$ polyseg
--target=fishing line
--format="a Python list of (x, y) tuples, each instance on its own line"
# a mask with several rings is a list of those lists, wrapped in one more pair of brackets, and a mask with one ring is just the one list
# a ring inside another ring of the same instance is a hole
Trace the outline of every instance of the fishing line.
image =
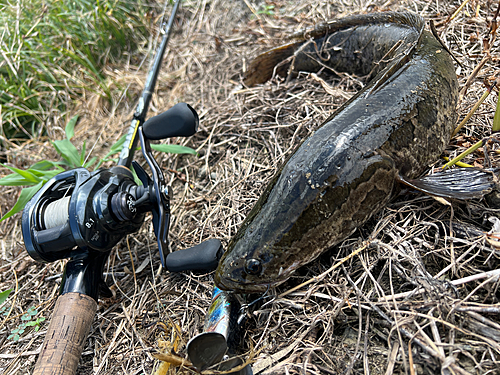
[(245, 313), (247, 312), (249, 308), (260, 301), (261, 301), (267, 298), (272, 298), (276, 296), (272, 295), (267, 295), (270, 289), (270, 284), (268, 284), (267, 287), (266, 291), (260, 296), (251, 302), (246, 304), (244, 303), (241, 304), (240, 310), (240, 314)]

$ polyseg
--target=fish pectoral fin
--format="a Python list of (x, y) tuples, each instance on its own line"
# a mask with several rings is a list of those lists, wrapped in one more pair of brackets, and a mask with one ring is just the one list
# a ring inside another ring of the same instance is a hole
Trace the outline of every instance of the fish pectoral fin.
[(500, 171), (496, 169), (460, 168), (446, 170), (416, 179), (409, 179), (399, 175), (400, 182), (417, 190), (433, 196), (463, 200), (483, 197), (498, 186), (498, 179), (497, 175)]

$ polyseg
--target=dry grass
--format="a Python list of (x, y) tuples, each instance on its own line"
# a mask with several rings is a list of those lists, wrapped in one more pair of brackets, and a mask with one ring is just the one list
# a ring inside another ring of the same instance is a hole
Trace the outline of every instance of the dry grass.
[[(385, 209), (349, 239), (297, 273), (291, 280), (270, 292), (274, 297), (253, 310), (245, 328), (242, 350), (259, 351), (253, 370), (260, 373), (435, 374), (500, 374), (499, 278), (483, 273), (500, 268), (498, 241), (486, 234), (492, 226), (488, 219), (500, 213), (481, 202), (442, 204), (428, 197), (403, 190)], [(328, 94), (319, 82), (307, 74), (286, 84), (277, 80), (256, 88), (242, 89), (240, 83), (243, 70), (257, 53), (280, 43), (294, 30), (331, 18), (368, 11), (411, 10), (435, 21), (442, 38), (464, 66), (458, 70), (461, 87), (485, 55), (482, 42), (497, 4), (473, 1), (451, 22), (446, 19), (458, 8), (459, 2), (410, 0), (400, 2), (360, 1), (331, 4), (309, 1), (275, 1), (275, 16), (258, 14), (259, 7), (249, 1), (185, 0), (182, 7), (150, 113), (161, 112), (177, 102), (186, 101), (196, 108), (201, 118), (200, 131), (192, 138), (174, 140), (197, 149), (201, 157), (157, 155), (174, 189), (171, 241), (173, 250), (191, 246), (206, 238), (217, 237), (227, 244), (279, 164), (296, 145), (363, 84), (355, 77), (323, 77), (338, 95)], [(112, 251), (105, 276), (116, 296), (101, 301), (79, 369), (78, 374), (151, 374), (155, 363), (150, 353), (166, 340), (172, 342), (173, 326), (181, 327), (177, 352), (183, 355), (186, 342), (201, 330), (213, 286), (212, 275), (172, 274), (160, 270), (156, 244), (149, 219), (140, 232), (127, 237)], [(17, 343), (7, 339), (10, 330), (19, 324), (21, 315), (31, 306), (36, 306), (42, 315), (50, 319), (64, 262), (44, 265), (33, 262), (23, 248), (19, 215), (1, 224), (0, 290), (16, 289), (7, 304), (11, 314), (0, 322), (0, 368), (7, 374), (30, 374), (47, 327), (24, 335)], [(79, 140), (97, 141), (96, 154), (103, 153), (126, 129), (136, 95), (144, 82), (145, 68), (138, 75), (131, 65), (115, 74), (120, 84), (131, 84), (129, 97), (118, 108), (106, 109), (90, 96), (77, 110), (86, 116), (76, 129)], [(453, 139), (445, 154), (452, 157), (489, 133), (496, 104), (496, 93), (487, 99), (460, 134)], [(498, 41), (491, 48), (492, 57), (479, 72), (457, 109), (462, 119), (485, 91), (483, 80), (498, 74)], [(42, 157), (55, 156), (48, 142), (39, 141), (12, 148), (7, 154), (10, 163), (20, 167)], [(0, 200), (2, 212), (9, 208), (20, 190), (16, 188), (3, 188)], [(362, 246), (361, 251), (339, 267), (325, 273), (332, 265)], [(290, 294), (285, 291), (315, 276), (315, 281)], [(477, 151), (465, 161), (483, 164), (483, 154)], [(494, 164), (498, 165), (497, 144), (488, 149)], [(53, 128), (51, 135), (62, 137), (62, 129)]]

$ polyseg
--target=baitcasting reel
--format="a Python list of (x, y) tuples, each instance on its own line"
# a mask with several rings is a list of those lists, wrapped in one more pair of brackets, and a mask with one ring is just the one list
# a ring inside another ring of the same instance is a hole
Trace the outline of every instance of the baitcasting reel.
[[(35, 260), (46, 262), (69, 258), (63, 273), (60, 290), (33, 374), (40, 375), (74, 375), (97, 309), (99, 296), (112, 297), (112, 293), (104, 280), (103, 270), (112, 248), (125, 236), (138, 230), (142, 224), (146, 213), (152, 211), (153, 223), (163, 267), (174, 272), (190, 270), (215, 270), (223, 250), (219, 240), (211, 239), (189, 249), (168, 253), (168, 234), (170, 214), (170, 194), (163, 174), (151, 152), (150, 141), (174, 137), (188, 137), (196, 132), (199, 120), (195, 110), (185, 103), (178, 104), (162, 114), (145, 121), (147, 113), (180, 0), (176, 0), (169, 20), (160, 31), (163, 35), (134, 114), (117, 165), (111, 168), (90, 172), (83, 168), (61, 173), (49, 181), (25, 206), (22, 219), (22, 231), (27, 251)], [(132, 161), (138, 141), (151, 171), (151, 177), (136, 163)], [(141, 183), (137, 184), (131, 171), (132, 166)]]
[(31, 257), (38, 261), (49, 262), (70, 257), (75, 260), (91, 258), (102, 259), (98, 263), (104, 264), (110, 249), (128, 234), (135, 232), (141, 227), (146, 213), (151, 211), (153, 215), (153, 225), (158, 244), (162, 266), (173, 272), (202, 269), (207, 270), (214, 269), (222, 252), (220, 240), (209, 240), (192, 248), (168, 254), (168, 235), (170, 211), (170, 194), (162, 172), (152, 154), (149, 140), (158, 140), (173, 137), (187, 137), (193, 135), (197, 130), (199, 119), (194, 109), (185, 103), (179, 103), (164, 113), (150, 119), (137, 129), (143, 155), (148, 163), (152, 173), (152, 179), (137, 162), (132, 162), (133, 167), (142, 185), (135, 184), (133, 173), (123, 165), (118, 165), (108, 169), (100, 169), (93, 172), (80, 168), (64, 172), (54, 177), (29, 201), (24, 210), (22, 220), (22, 231), (27, 250)]

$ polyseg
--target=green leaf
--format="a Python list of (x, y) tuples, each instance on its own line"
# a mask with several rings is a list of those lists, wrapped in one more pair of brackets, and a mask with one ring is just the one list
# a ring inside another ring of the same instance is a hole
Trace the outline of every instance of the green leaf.
[(0, 293), (0, 305), (4, 303), (5, 302), (12, 291), (12, 289), (8, 289)]
[(7, 168), (13, 172), (16, 173), (24, 178), (27, 182), (32, 183), (37, 183), (41, 180), (37, 176), (32, 173), (31, 172), (20, 169), (13, 167), (8, 166), (0, 163), (0, 165), (1, 165)]
[(46, 171), (52, 168), (59, 168), (62, 170), (63, 170), (59, 165), (59, 163), (57, 162), (50, 161), (46, 160), (42, 160), (32, 165), (29, 169), (29, 170)]
[(80, 159), (80, 155), (76, 147), (67, 139), (63, 139), (65, 140), (60, 140), (52, 142), (57, 151), (61, 156), (71, 167), (76, 168), (81, 167)]
[(86, 141), (84, 141), (82, 146), (82, 150), (80, 154), (80, 165), (83, 165), (85, 160), (86, 145)]
[(182, 154), (189, 154), (198, 155), (196, 151), (193, 149), (189, 147), (179, 145), (159, 144), (151, 144), (151, 148), (157, 151), (169, 153)]
[(93, 157), (82, 166), (87, 169), (91, 167), (97, 160), (97, 158), (95, 157)]
[[(65, 170), (58, 163), (45, 160), (36, 163), (28, 169), (24, 171), (16, 168), (6, 167), (15, 172), (0, 179), (0, 185), (7, 186), (17, 186), (34, 185), (42, 181), (46, 181)], [(54, 168), (56, 169), (49, 169)]]
[(0, 185), (7, 186), (20, 186), (33, 185), (37, 183), (35, 182), (27, 181), (24, 177), (16, 173), (14, 173), (6, 176), (0, 179)]
[(127, 134), (124, 134), (117, 142), (112, 145), (109, 152), (105, 155), (104, 159), (105, 159), (112, 155), (121, 151), (122, 147), (126, 140)]
[(18, 334), (11, 334), (8, 338), (8, 339), (12, 339), (14, 341), (18, 341), (20, 337), (20, 335)]
[(36, 193), (43, 185), (45, 183), (42, 181), (37, 184), (37, 185), (23, 189), (18, 200), (15, 204), (14, 207), (1, 218), (0, 221), (2, 221), (22, 210), (26, 204)]
[(36, 176), (41, 178), (46, 180), (47, 176), (51, 176), (50, 178), (57, 174), (65, 170), (61, 167), (59, 166), (58, 165), (56, 169), (48, 170), (39, 170), (31, 168), (30, 168), (27, 170)]
[(46, 182), (55, 176), (59, 174), (65, 170), (62, 168), (59, 169), (51, 170), (44, 173), (44, 175), (40, 177), (42, 178), (44, 182)]
[(492, 132), (496, 132), (500, 131), (500, 93), (499, 91), (499, 96), (497, 99), (497, 104), (493, 122)]
[(123, 145), (124, 144), (126, 140), (127, 134), (124, 134), (121, 138), (110, 147), (110, 151), (100, 160), (95, 168), (99, 168), (104, 162), (111, 161), (115, 161), (115, 159), (110, 159), (109, 157), (120, 152), (121, 152)]
[(138, 177), (133, 165), (131, 165), (131, 170), (134, 177), (134, 182), (138, 185), (140, 186), (144, 184), (142, 182)]
[(77, 122), (79, 116), (77, 115), (75, 115), (75, 116), (71, 118), (65, 128), (65, 131), (67, 139), (70, 140), (73, 138), (74, 134), (74, 129)]

